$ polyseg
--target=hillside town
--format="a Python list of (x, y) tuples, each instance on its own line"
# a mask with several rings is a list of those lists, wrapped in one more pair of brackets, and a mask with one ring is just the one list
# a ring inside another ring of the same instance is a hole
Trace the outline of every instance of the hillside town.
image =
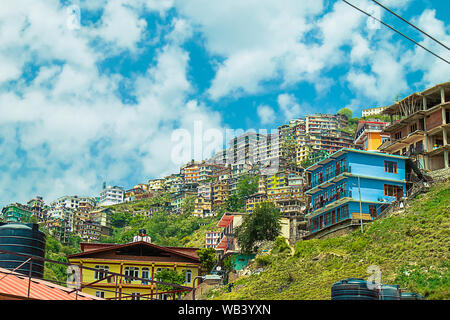
[[(195, 277), (200, 277), (200, 267), (196, 248), (166, 247), (153, 244), (144, 229), (135, 241), (125, 244), (100, 243), (103, 236), (111, 236), (111, 216), (116, 205), (141, 201), (163, 195), (170, 195), (163, 204), (157, 203), (136, 213), (148, 217), (162, 210), (170, 215), (186, 215), (184, 203), (189, 200), (193, 203), (192, 215), (201, 218), (213, 217), (219, 214), (217, 228), (205, 233), (204, 248), (214, 248), (219, 257), (237, 256), (235, 270), (241, 270), (254, 255), (243, 255), (233, 233), (247, 215), (251, 215), (260, 204), (269, 202), (275, 205), (281, 216), (281, 235), (291, 245), (303, 240), (320, 239), (347, 233), (384, 216), (392, 207), (402, 205), (405, 200), (412, 197), (434, 179), (449, 177), (450, 171), (448, 133), (450, 129), (450, 81), (412, 94), (387, 106), (363, 110), (363, 117), (356, 120), (344, 112), (333, 114), (314, 114), (292, 120), (279, 126), (276, 133), (266, 134), (247, 132), (232, 139), (226, 149), (202, 161), (191, 161), (181, 166), (179, 172), (163, 177), (154, 178), (129, 188), (104, 183), (100, 194), (87, 196), (65, 195), (48, 203), (39, 195), (25, 204), (12, 203), (2, 208), (1, 219), (7, 223), (36, 223), (63, 244), (68, 244), (70, 236), (81, 238), (81, 253), (70, 255), (69, 259), (72, 264), (87, 266), (87, 259), (95, 253), (96, 259), (108, 259), (110, 252), (125, 256), (137, 250), (149, 250), (154, 256), (157, 252), (171, 257), (169, 265), (175, 268), (187, 268), (186, 282), (192, 287)], [(244, 211), (230, 212), (223, 209), (228, 200), (237, 193), (239, 182), (245, 177), (257, 177), (257, 191), (245, 197)], [(127, 266), (124, 270), (109, 266), (91, 265), (96, 271), (94, 281), (103, 278), (100, 269), (145, 279), (153, 279), (154, 263), (139, 267)], [(178, 290), (159, 293), (160, 300), (187, 290), (182, 286)], [(88, 292), (103, 299), (106, 292), (93, 289)], [(141, 294), (129, 291), (130, 297), (135, 298)]]

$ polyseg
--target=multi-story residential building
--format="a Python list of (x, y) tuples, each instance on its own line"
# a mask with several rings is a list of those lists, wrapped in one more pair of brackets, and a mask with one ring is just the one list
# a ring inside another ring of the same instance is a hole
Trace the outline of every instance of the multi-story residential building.
[(183, 212), (183, 203), (187, 197), (197, 197), (197, 191), (180, 191), (180, 192), (172, 194), (172, 200), (170, 204), (171, 209), (172, 213), (177, 214), (182, 214)]
[(230, 168), (231, 170), (231, 179), (235, 179), (248, 172), (252, 167), (250, 163), (237, 163), (235, 164), (231, 164)]
[(74, 196), (65, 196), (61, 197), (50, 203), (50, 207), (55, 208), (63, 208), (61, 207), (69, 208), (73, 210), (77, 210), (79, 207), (81, 203), (83, 207), (84, 206), (89, 205), (94, 208), (96, 204), (94, 199), (89, 197), (80, 197), (76, 195)]
[(125, 191), (124, 198), (124, 202), (136, 201), (136, 195), (143, 194), (145, 191), (140, 187), (132, 187), (134, 188)]
[(46, 229), (50, 231), (48, 232), (60, 242), (63, 244), (67, 244), (69, 243), (69, 239), (72, 234), (71, 230), (70, 232), (71, 227), (67, 221), (63, 218), (51, 218), (49, 217), (45, 222)]
[(124, 201), (124, 197), (125, 193), (123, 188), (118, 186), (105, 186), (103, 190), (100, 192), (99, 203), (100, 206), (107, 206), (121, 203)]
[(390, 134), (390, 140), (382, 144), (378, 149), (382, 152), (392, 154), (409, 156), (415, 163), (420, 168), (432, 171), (450, 167), (449, 160), (449, 154), (450, 146), (449, 142), (450, 120), (450, 82), (445, 82), (427, 89), (419, 93), (414, 93), (386, 108), (382, 113), (390, 116), (391, 120), (391, 125), (387, 126), (382, 133)]
[(171, 193), (180, 192), (184, 185), (183, 176), (180, 174), (172, 174), (164, 178), (165, 180), (164, 184), (165, 188), (165, 190)]
[[(70, 264), (91, 268), (96, 270), (82, 269), (80, 282), (82, 287), (80, 291), (104, 298), (114, 298), (120, 300), (126, 300), (175, 299), (180, 288), (175, 288), (168, 290), (157, 289), (154, 281), (158, 281), (158, 273), (164, 269), (174, 270), (180, 273), (184, 272), (186, 277), (183, 285), (188, 292), (192, 288), (195, 277), (200, 275), (201, 266), (199, 257), (196, 252), (200, 248), (190, 248), (168, 247), (159, 246), (147, 241), (137, 241), (125, 244), (81, 243), (82, 252), (68, 256)], [(113, 279), (109, 272), (125, 275)]]
[(337, 226), (344, 226), (351, 225), (355, 220), (357, 225), (360, 221), (370, 221), (377, 217), (388, 203), (402, 198), (406, 193), (405, 161), (407, 157), (350, 149), (342, 149), (337, 152), (307, 168), (308, 176), (308, 190), (304, 193), (311, 198), (310, 205), (311, 209), (307, 216), (310, 223), (310, 229), (311, 235), (320, 237)]
[(2, 208), (2, 217), (5, 222), (24, 222), (29, 221), (29, 220), (34, 214), (34, 212), (27, 206), (23, 205), (19, 203), (13, 203), (15, 204), (10, 204)]
[(206, 182), (208, 183), (203, 183), (198, 185), (198, 196), (203, 198), (206, 200), (212, 200), (213, 195), (212, 194), (213, 189), (212, 184), (212, 182)]
[(64, 222), (64, 226), (67, 230), (67, 232), (74, 232), (75, 228), (75, 209), (70, 208), (63, 206), (60, 206), (56, 207), (50, 207), (47, 214), (48, 215), (48, 219), (54, 221), (56, 220)]
[(388, 107), (373, 107), (375, 108), (371, 108), (363, 109), (362, 112), (362, 117), (368, 117), (372, 115), (379, 115)]
[(312, 115), (305, 116), (305, 129), (307, 134), (314, 135), (320, 135), (326, 132), (336, 133), (342, 128), (346, 126), (347, 122), (346, 117), (340, 114), (316, 114)]
[(282, 143), (280, 140), (280, 136), (278, 132), (265, 135), (266, 134), (260, 134), (255, 147), (253, 151), (253, 163), (258, 164), (263, 172), (270, 172), (278, 169), (279, 162), (282, 155)]
[(161, 178), (156, 178), (158, 179), (150, 179), (148, 182), (148, 191), (154, 192), (163, 191), (165, 188), (165, 179)]
[(111, 222), (112, 210), (109, 208), (99, 208), (94, 210), (93, 210), (89, 213), (90, 215), (90, 219), (95, 222), (99, 224), (103, 227), (102, 231), (104, 231), (106, 236), (107, 234), (108, 236), (111, 230)]
[(199, 165), (198, 177), (198, 181), (199, 183), (212, 180), (216, 173), (221, 171), (225, 168), (224, 166), (212, 163), (207, 163), (209, 162), (202, 161)]
[(195, 200), (195, 208), (193, 214), (195, 216), (204, 218), (213, 215), (212, 208), (213, 204), (212, 199), (206, 199), (201, 196), (197, 196)]
[(36, 198), (32, 199), (27, 202), (27, 205), (36, 217), (39, 223), (46, 220), (48, 206), (46, 206), (41, 196), (37, 196)]
[(310, 146), (305, 144), (303, 145), (297, 145), (296, 158), (296, 164), (299, 166), (306, 160), (308, 159), (308, 155), (312, 152), (313, 152), (313, 148)]
[(342, 148), (348, 148), (353, 146), (353, 138), (352, 134), (342, 131), (333, 132), (329, 131), (325, 131), (320, 133), (309, 134), (309, 145), (315, 150), (323, 150), (327, 151), (331, 153), (335, 152)]
[(245, 200), (246, 209), (246, 213), (251, 214), (260, 203), (268, 201), (268, 198), (266, 194), (264, 193), (257, 193), (255, 194), (249, 195)]
[(102, 230), (102, 226), (98, 223), (94, 221), (87, 219), (78, 219), (76, 223), (75, 232), (75, 234), (79, 236), (84, 242), (91, 242), (100, 240), (101, 237), (103, 233)]
[(221, 232), (217, 231), (207, 231), (205, 235), (205, 248), (211, 248), (209, 247), (215, 248), (219, 242), (219, 241), (221, 238)]
[(265, 175), (259, 175), (258, 184), (258, 189), (257, 193), (261, 193), (266, 194), (266, 192), (267, 186), (266, 188), (267, 180), (267, 176)]
[(254, 151), (261, 136), (259, 133), (251, 132), (247, 132), (243, 134), (232, 139), (229, 143), (229, 147), (231, 154), (231, 158), (228, 162), (234, 164), (245, 163), (254, 163)]
[(288, 186), (287, 173), (284, 171), (280, 171), (275, 174), (268, 176), (266, 180), (266, 186), (267, 192), (272, 189)]
[(229, 197), (231, 193), (230, 186), (228, 183), (222, 182), (218, 182), (213, 184), (213, 204), (215, 205), (219, 205), (224, 203)]
[(200, 174), (200, 162), (192, 160), (188, 163), (184, 165), (180, 168), (180, 173), (182, 176), (185, 182), (192, 183), (198, 183)]
[(278, 209), (279, 207), (280, 213), (284, 216), (294, 216), (303, 215), (306, 208), (305, 203), (305, 198), (303, 192), (303, 185), (293, 185), (267, 190), (267, 199), (275, 204)]
[(383, 131), (389, 123), (380, 121), (359, 121), (357, 128), (355, 133), (354, 140), (355, 147), (367, 151), (377, 151), (379, 146), (386, 141), (389, 140), (389, 134), (383, 133)]

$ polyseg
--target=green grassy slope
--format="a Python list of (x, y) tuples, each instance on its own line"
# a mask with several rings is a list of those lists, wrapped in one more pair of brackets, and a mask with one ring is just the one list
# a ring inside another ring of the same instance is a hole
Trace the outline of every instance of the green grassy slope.
[(293, 256), (282, 254), (265, 256), (259, 260), (265, 271), (257, 275), (242, 277), (235, 281), (233, 290), (229, 294), (224, 288), (210, 292), (210, 299), (291, 299), (331, 299), (331, 287), (334, 282), (351, 277), (368, 279), (367, 266), (378, 265), (382, 272), (382, 284), (397, 284), (409, 291), (420, 293), (430, 299), (450, 299), (449, 253), (450, 233), (450, 180), (443, 184), (433, 186), (429, 192), (418, 197), (409, 203), (405, 211), (374, 222), (366, 226), (363, 235), (359, 229), (348, 235), (322, 240), (317, 239), (297, 242), (295, 246), (296, 250)]

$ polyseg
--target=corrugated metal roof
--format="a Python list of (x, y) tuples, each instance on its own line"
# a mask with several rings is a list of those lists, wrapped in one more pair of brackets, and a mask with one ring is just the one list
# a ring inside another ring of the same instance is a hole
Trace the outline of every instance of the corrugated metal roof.
[(8, 299), (8, 297), (16, 299), (56, 300), (105, 300), (79, 291), (75, 292), (69, 293), (74, 289), (61, 286), (42, 279), (32, 278), (31, 277), (30, 292), (29, 298), (28, 294), (29, 278), (23, 274), (12, 272), (8, 269), (0, 268), (0, 298)]

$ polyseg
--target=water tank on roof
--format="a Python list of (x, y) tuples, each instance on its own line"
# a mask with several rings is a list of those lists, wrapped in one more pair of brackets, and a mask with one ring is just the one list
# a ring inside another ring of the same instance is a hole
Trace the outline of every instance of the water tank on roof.
[(331, 289), (331, 299), (334, 300), (378, 300), (378, 291), (374, 289), (370, 289), (367, 285), (367, 281), (363, 279), (353, 278), (342, 280), (334, 283)]
[[(18, 267), (26, 261), (28, 257), (19, 256), (12, 254), (15, 253), (36, 257), (45, 258), (45, 253), (46, 235), (38, 229), (38, 224), (8, 223), (0, 223), (0, 250), (8, 251), (13, 253), (0, 253), (0, 267), (7, 269), (12, 270)], [(42, 278), (44, 271), (44, 261), (33, 259), (32, 266), (32, 277)], [(30, 269), (30, 262), (27, 262), (15, 271), (28, 276)]]
[(425, 300), (425, 297), (420, 294), (411, 292), (404, 292), (400, 294), (402, 295), (401, 296), (400, 300)]
[(401, 290), (399, 285), (387, 285), (383, 284), (379, 290), (379, 300), (400, 300), (401, 294)]

